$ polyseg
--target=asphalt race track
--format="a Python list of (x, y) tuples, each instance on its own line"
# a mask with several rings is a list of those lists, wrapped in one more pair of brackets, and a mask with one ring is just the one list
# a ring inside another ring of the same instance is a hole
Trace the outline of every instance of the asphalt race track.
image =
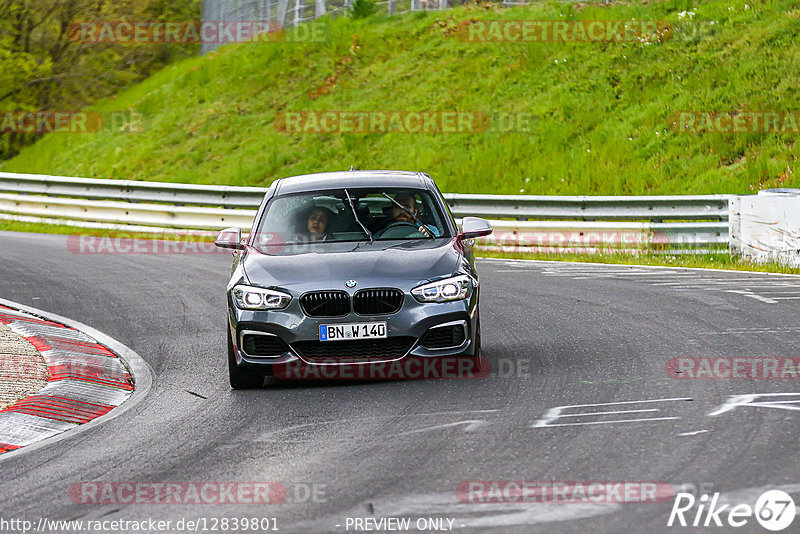
[[(83, 322), (134, 349), (153, 369), (153, 385), (148, 395), (120, 416), (55, 443), (0, 460), (0, 518), (165, 520), (275, 517), (280, 532), (355, 532), (348, 518), (414, 517), (452, 519), (452, 529), (468, 532), (556, 533), (767, 532), (753, 520), (742, 528), (666, 528), (674, 499), (659, 502), (552, 503), (509, 502), (473, 503), (459, 498), (456, 489), (465, 481), (656, 481), (720, 496), (720, 503), (752, 502), (767, 489), (781, 489), (800, 500), (800, 383), (795, 379), (681, 379), (667, 372), (671, 357), (775, 358), (800, 356), (800, 278), (776, 275), (558, 263), (480, 260), (483, 349), (494, 370), (486, 380), (276, 383), (260, 390), (231, 391), (226, 368), (224, 287), (230, 267), (230, 255), (99, 255), (70, 253), (64, 236), (0, 233), (0, 297)], [(69, 494), (75, 484), (94, 481), (144, 483), (191, 481), (281, 483), (287, 496), (280, 504), (83, 504)], [(800, 518), (787, 532), (800, 532)]]

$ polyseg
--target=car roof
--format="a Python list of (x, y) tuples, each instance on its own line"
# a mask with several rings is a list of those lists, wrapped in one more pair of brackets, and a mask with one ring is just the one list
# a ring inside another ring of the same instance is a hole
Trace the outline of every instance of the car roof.
[(417, 172), (386, 170), (351, 170), (308, 174), (284, 178), (277, 180), (275, 195), (339, 188), (388, 187), (415, 188), (431, 189), (426, 180), (431, 180), (426, 174)]

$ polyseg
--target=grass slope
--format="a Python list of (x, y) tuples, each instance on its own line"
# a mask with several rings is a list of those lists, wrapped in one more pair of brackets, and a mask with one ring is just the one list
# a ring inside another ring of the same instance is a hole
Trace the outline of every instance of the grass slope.
[[(644, 5), (635, 2), (604, 5), (545, 3), (507, 10), (493, 5), (459, 7), (445, 12), (411, 13), (390, 18), (378, 14), (364, 20), (334, 19), (325, 43), (260, 43), (225, 46), (217, 52), (177, 63), (133, 88), (92, 108), (99, 110), (133, 110), (142, 114), (143, 131), (135, 133), (50, 134), (3, 165), (0, 170), (95, 177), (242, 185), (267, 185), (276, 178), (300, 173), (355, 168), (393, 168), (428, 171), (444, 191), (519, 194), (636, 194), (747, 193), (766, 187), (800, 187), (800, 173), (793, 173), (800, 150), (796, 134), (689, 134), (670, 131), (667, 118), (671, 112), (686, 110), (800, 110), (800, 39), (800, 10), (794, 0), (668, 0)], [(275, 129), (276, 115), (287, 110), (480, 111), (495, 117), (499, 112), (534, 116), (529, 131), (502, 132), (495, 127), (482, 133), (288, 134)], [(470, 20), (522, 19), (541, 20), (594, 19), (685, 22), (691, 17), (705, 31), (692, 40), (672, 39), (664, 42), (474, 43), (457, 38), (454, 29)]]

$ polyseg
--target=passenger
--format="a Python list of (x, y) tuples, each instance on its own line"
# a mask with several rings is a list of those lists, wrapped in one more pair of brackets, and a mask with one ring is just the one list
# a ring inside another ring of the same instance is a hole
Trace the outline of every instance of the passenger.
[(330, 209), (323, 207), (313, 207), (306, 217), (302, 218), (300, 233), (299, 238), (303, 241), (317, 242), (325, 239), (326, 235), (326, 231), (331, 221), (335, 215)]

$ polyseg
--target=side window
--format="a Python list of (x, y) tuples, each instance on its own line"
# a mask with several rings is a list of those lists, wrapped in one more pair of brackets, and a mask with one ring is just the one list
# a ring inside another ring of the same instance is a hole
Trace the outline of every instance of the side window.
[(456, 227), (456, 223), (449, 206), (444, 196), (440, 190), (439, 191), (438, 185), (433, 184), (436, 190), (443, 202), (446, 211), (445, 216), (449, 218), (453, 226)]

